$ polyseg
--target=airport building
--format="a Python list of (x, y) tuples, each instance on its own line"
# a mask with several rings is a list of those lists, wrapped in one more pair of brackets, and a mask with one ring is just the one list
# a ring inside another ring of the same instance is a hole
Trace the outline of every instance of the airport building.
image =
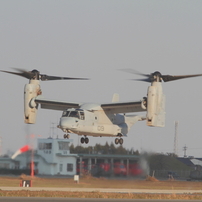
[(57, 138), (55, 139), (51, 138), (43, 139), (39, 138), (37, 141), (37, 149), (34, 151), (30, 151), (23, 153), (19, 155), (14, 159), (8, 158), (0, 158), (0, 168), (21, 170), (26, 169), (31, 167), (31, 162), (35, 163), (34, 164), (34, 168), (35, 174), (44, 175), (58, 175), (73, 176), (77, 174), (81, 174), (80, 171), (84, 169), (91, 173), (91, 169), (94, 165), (103, 164), (109, 164), (111, 165), (117, 162), (119, 162), (128, 166), (131, 163), (137, 162), (140, 156), (132, 155), (116, 155), (110, 154), (106, 155), (100, 154), (70, 154), (70, 146), (72, 143), (72, 139), (61, 139)]
[[(92, 152), (88, 154), (70, 154), (70, 146), (74, 140), (68, 139), (51, 138), (43, 139), (39, 138), (37, 141), (37, 147), (34, 151), (32, 150), (20, 154), (13, 159), (9, 157), (0, 157), (0, 174), (12, 174), (19, 175), (23, 173), (29, 175), (31, 174), (30, 167), (31, 169), (31, 162), (35, 163), (34, 164), (34, 168), (35, 174), (41, 175), (54, 176), (73, 176), (77, 174), (81, 175), (84, 174), (91, 174), (94, 176), (113, 176), (117, 175), (122, 176), (135, 176), (139, 174), (143, 174), (137, 165), (140, 163), (142, 168), (145, 165), (144, 174), (149, 174), (149, 168), (146, 164), (143, 164), (147, 162), (141, 162), (140, 156), (134, 155), (122, 155), (106, 154), (96, 153)], [(201, 167), (202, 163), (202, 159), (188, 158), (179, 158), (177, 159), (190, 167)], [(160, 171), (155, 172), (156, 176), (167, 176), (167, 171), (165, 170), (164, 172)], [(180, 176), (189, 175), (189, 173), (182, 174), (181, 172)], [(200, 170), (200, 178), (202, 179), (202, 173)]]
[(72, 141), (73, 140), (67, 139), (55, 139), (49, 138), (47, 139), (38, 139), (37, 144), (37, 151), (32, 154), (30, 154), (31, 152), (24, 153), (16, 157), (15, 160), (19, 162), (20, 168), (29, 167), (30, 164), (33, 159), (34, 165), (34, 169), (37, 174), (44, 175), (75, 175), (76, 171), (76, 163), (77, 155), (75, 154), (70, 154), (69, 146)]

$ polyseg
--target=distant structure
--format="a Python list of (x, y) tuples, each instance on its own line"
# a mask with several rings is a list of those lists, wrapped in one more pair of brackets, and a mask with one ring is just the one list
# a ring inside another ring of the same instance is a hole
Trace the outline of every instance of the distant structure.
[(0, 135), (0, 157), (2, 154), (2, 137)]
[(175, 130), (174, 143), (174, 153), (177, 157), (178, 155), (178, 126), (179, 122), (177, 121), (175, 121)]
[(184, 158), (186, 158), (187, 157), (186, 152), (188, 148), (186, 145), (183, 147), (184, 154)]
[[(49, 138), (55, 138), (53, 137), (57, 134), (55, 134), (55, 129), (57, 129), (56, 124), (57, 126), (57, 123), (51, 122), (50, 125), (51, 123), (50, 129), (50, 133)], [(58, 138), (58, 135), (57, 136)]]

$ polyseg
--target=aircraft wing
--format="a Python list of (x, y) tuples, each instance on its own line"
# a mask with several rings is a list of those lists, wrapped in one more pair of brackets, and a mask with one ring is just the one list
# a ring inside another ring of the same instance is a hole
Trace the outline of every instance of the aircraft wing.
[(146, 111), (146, 109), (143, 109), (142, 106), (142, 101), (138, 101), (134, 102), (129, 102), (113, 103), (105, 104), (101, 104), (101, 107), (106, 111), (110, 111), (112, 113), (124, 113), (137, 112)]
[(46, 99), (40, 96), (39, 96), (35, 98), (35, 103), (40, 104), (41, 106), (41, 108), (46, 109), (58, 110), (62, 111), (69, 108), (79, 108), (80, 104), (78, 103), (70, 103), (63, 101), (59, 101)]

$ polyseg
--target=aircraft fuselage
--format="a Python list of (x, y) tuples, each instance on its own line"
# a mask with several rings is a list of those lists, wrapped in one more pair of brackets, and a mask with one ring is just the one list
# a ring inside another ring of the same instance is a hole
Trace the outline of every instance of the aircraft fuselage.
[(78, 109), (69, 109), (64, 111), (59, 123), (58, 127), (65, 132), (74, 133), (79, 135), (90, 136), (126, 136), (131, 126), (131, 122), (132, 124), (140, 119), (134, 118), (138, 116), (128, 117), (124, 116), (126, 115), (107, 113), (103, 110), (90, 111), (86, 110)]

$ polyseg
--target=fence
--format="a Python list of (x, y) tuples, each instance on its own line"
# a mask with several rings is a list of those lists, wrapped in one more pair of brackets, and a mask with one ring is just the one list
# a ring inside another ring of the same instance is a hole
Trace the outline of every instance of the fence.
[(190, 171), (186, 170), (174, 170), (176, 171), (172, 170), (173, 171), (167, 170), (157, 170), (153, 171), (150, 171), (150, 175), (153, 176), (153, 175), (158, 178), (158, 177), (161, 178), (165, 178), (180, 179), (185, 179), (189, 178), (190, 174)]

